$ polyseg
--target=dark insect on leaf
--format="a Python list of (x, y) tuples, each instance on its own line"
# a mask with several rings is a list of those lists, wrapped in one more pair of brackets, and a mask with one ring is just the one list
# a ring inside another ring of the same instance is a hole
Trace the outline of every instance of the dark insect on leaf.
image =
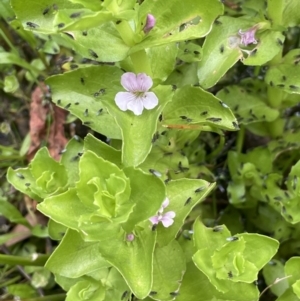
[(161, 132), (161, 135), (165, 135), (167, 133), (166, 129), (165, 131)]
[(80, 142), (81, 140), (81, 139), (78, 135), (74, 135), (73, 137), (76, 141)]
[(121, 23), (123, 21), (121, 20), (117, 20), (116, 23), (117, 25)]
[(78, 156), (81, 157), (83, 154), (83, 152), (78, 152)]
[(161, 177), (162, 175), (160, 172), (153, 169), (149, 169), (149, 172), (157, 177)]
[(219, 49), (221, 54), (223, 54), (224, 50), (224, 45), (221, 45)]
[(180, 294), (177, 292), (170, 292), (169, 294), (172, 296), (178, 296)]
[(184, 120), (188, 119), (188, 117), (186, 116), (179, 116), (180, 118)]
[(277, 37), (277, 41), (280, 46), (283, 46), (283, 41), (278, 38)]
[(265, 197), (268, 203), (269, 201), (270, 203), (270, 198), (266, 193)]
[(61, 104), (61, 99), (58, 99), (57, 102), (58, 105)]
[(288, 192), (286, 191), (284, 191), (285, 196), (286, 198), (290, 198), (290, 196)]
[(232, 271), (229, 271), (228, 273), (228, 277), (231, 278), (233, 277)]
[(221, 25), (223, 23), (217, 19), (213, 22), (217, 25)]
[(163, 119), (162, 113), (161, 115), (160, 113), (158, 120), (159, 118), (159, 122), (161, 122)]
[(203, 192), (201, 191), (205, 190), (206, 187), (205, 186), (197, 188), (194, 192), (196, 193)]
[(282, 213), (285, 214), (286, 212), (286, 207), (284, 206), (282, 206)]
[(65, 25), (65, 23), (60, 23), (56, 26), (59, 28), (63, 28)]
[(292, 186), (293, 190), (296, 190), (297, 183), (298, 181), (297, 176), (294, 176), (293, 179), (293, 185)]
[(149, 295), (156, 295), (158, 293), (155, 291), (150, 291)]
[(92, 121), (84, 121), (83, 124), (85, 125), (89, 125), (93, 123)]
[(83, 77), (80, 78), (81, 84), (85, 85), (83, 84), (85, 84), (85, 81)]
[(208, 114), (208, 111), (204, 111), (199, 115), (204, 116)]
[(61, 154), (62, 154), (66, 152), (67, 150), (68, 149), (63, 149), (58, 153)]
[(174, 154), (171, 152), (167, 152), (163, 154), (165, 155), (163, 156), (169, 156)]
[(232, 109), (235, 111), (237, 111), (239, 109), (239, 105), (237, 105)]
[(201, 53), (198, 51), (194, 51), (195, 56), (196, 55), (199, 55)]
[(77, 156), (72, 157), (70, 161), (73, 162), (77, 161), (78, 159), (79, 161), (80, 156), (76, 155)]
[(50, 7), (46, 7), (43, 11), (43, 15), (45, 16), (50, 10)]
[(75, 102), (74, 105), (79, 105), (79, 102)]
[(293, 85), (289, 85), (289, 88), (294, 90), (300, 88), (297, 86)]
[(177, 86), (173, 84), (172, 87), (172, 91), (175, 91), (177, 88)]
[(104, 94), (106, 91), (106, 89), (102, 88), (98, 91), (102, 94)]
[(268, 263), (269, 265), (276, 266), (278, 264), (274, 261), (270, 260)]
[(124, 292), (123, 293), (121, 297), (121, 300), (124, 300), (128, 294), (128, 291), (126, 291)]
[(269, 84), (271, 86), (275, 85), (274, 84), (273, 81), (270, 81)]
[(182, 166), (182, 162), (180, 161), (179, 160), (178, 167), (180, 171), (180, 172), (184, 172), (189, 170), (189, 168), (188, 167), (184, 167)]
[(31, 22), (26, 22), (26, 25), (31, 28), (37, 28), (40, 26), (38, 24)]
[(171, 181), (171, 178), (166, 178), (168, 179), (164, 180), (164, 183), (167, 184)]
[(227, 94), (230, 92), (227, 88), (224, 88), (223, 91)]
[(206, 118), (206, 120), (214, 122), (219, 122), (223, 119), (222, 118), (210, 117), (211, 118)]
[(85, 109), (84, 114), (85, 117), (89, 116), (88, 115), (88, 109)]
[(90, 55), (94, 58), (98, 58), (98, 57), (97, 53), (92, 50), (93, 49), (88, 49)]
[(227, 106), (224, 102), (220, 101), (218, 102), (225, 108), (229, 108), (229, 106)]
[(283, 84), (277, 84), (276, 86), (282, 88), (286, 86)]
[(83, 13), (81, 12), (75, 12), (71, 14), (70, 17), (71, 18), (77, 18)]
[(29, 187), (31, 184), (32, 183), (25, 183), (25, 186)]
[(275, 199), (273, 200), (282, 201), (282, 197), (278, 196), (277, 196), (273, 198)]
[(291, 221), (293, 221), (293, 217), (289, 214), (288, 213), (287, 218)]
[(250, 54), (251, 56), (256, 54), (258, 50), (257, 48), (256, 48), (252, 50)]
[(286, 81), (286, 76), (283, 75), (282, 78), (283, 81)]
[(240, 238), (233, 236), (226, 238), (226, 240), (232, 242), (232, 241), (236, 241)]
[(153, 231), (155, 231), (157, 228), (157, 224), (154, 224), (151, 229)]
[(86, 30), (85, 29), (82, 33), (83, 36), (87, 36), (88, 34)]
[(102, 108), (98, 110), (96, 114), (96, 116), (99, 116), (103, 110), (103, 108)]
[(192, 198), (190, 197), (185, 201), (184, 206), (185, 206), (189, 204), (190, 204), (190, 203), (192, 200)]
[(188, 231), (184, 231), (183, 230), (182, 235), (186, 240), (191, 240), (191, 236), (189, 235)]
[(66, 109), (70, 108), (71, 104), (72, 103), (69, 103), (63, 108)]
[(24, 175), (22, 174), (17, 172), (16, 175), (17, 177), (23, 180), (24, 179), (25, 179)]
[(213, 228), (213, 232), (219, 232), (223, 231), (223, 227), (221, 226), (216, 226)]
[(239, 127), (237, 123), (236, 122), (232, 122), (232, 123), (234, 127), (234, 128), (239, 129)]
[(79, 66), (76, 64), (72, 64), (70, 65), (71, 69), (72, 70), (77, 69)]
[(154, 134), (152, 139), (152, 143), (154, 143), (159, 137), (159, 133), (157, 132), (155, 133)]

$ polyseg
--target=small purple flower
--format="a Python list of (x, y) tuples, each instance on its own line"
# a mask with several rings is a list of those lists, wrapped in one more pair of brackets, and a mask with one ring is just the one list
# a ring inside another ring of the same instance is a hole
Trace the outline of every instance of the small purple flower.
[(127, 235), (126, 238), (127, 241), (132, 242), (133, 241), (135, 237), (134, 234), (131, 233)]
[(156, 24), (156, 20), (155, 17), (151, 14), (147, 14), (146, 24), (145, 25), (143, 29), (144, 33), (147, 34), (150, 32), (155, 25)]
[(248, 30), (243, 32), (244, 31), (240, 30), (238, 32), (241, 37), (241, 42), (239, 42), (245, 46), (246, 46), (250, 44), (257, 44), (257, 40), (255, 38), (255, 34), (258, 28), (257, 24), (256, 26), (254, 26)]
[(136, 115), (141, 115), (144, 108), (148, 110), (152, 109), (158, 105), (158, 99), (154, 93), (147, 91), (153, 86), (153, 82), (150, 76), (148, 76), (144, 73), (135, 74), (131, 72), (127, 72), (122, 75), (121, 79), (121, 83), (124, 88), (128, 92), (118, 92), (115, 97), (115, 102), (118, 107), (123, 111), (130, 110)]
[(174, 222), (174, 220), (173, 220), (176, 215), (174, 211), (169, 211), (163, 214), (164, 209), (169, 205), (169, 200), (170, 199), (166, 198), (163, 203), (161, 207), (158, 211), (157, 215), (150, 218), (149, 219), (153, 225), (157, 225), (160, 222), (162, 222), (163, 226), (167, 228), (167, 227), (171, 226)]

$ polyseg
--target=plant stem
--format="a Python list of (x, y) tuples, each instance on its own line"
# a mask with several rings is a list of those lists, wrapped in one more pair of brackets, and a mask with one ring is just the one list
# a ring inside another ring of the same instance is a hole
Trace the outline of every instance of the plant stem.
[(236, 150), (239, 155), (242, 151), (243, 146), (244, 142), (245, 132), (245, 127), (242, 125), (240, 125), (240, 129), (238, 133), (236, 145)]
[(223, 133), (219, 135), (220, 139), (219, 144), (217, 147), (214, 151), (207, 156), (207, 160), (209, 161), (211, 159), (215, 157), (221, 152), (224, 147), (225, 141), (225, 137)]
[(20, 301), (61, 301), (65, 300), (66, 296), (65, 294), (57, 294), (55, 295), (49, 295), (41, 297), (37, 297), (28, 299), (20, 299)]
[(39, 255), (38, 254), (37, 258), (25, 257), (8, 255), (0, 254), (0, 264), (8, 264), (13, 266), (17, 265), (28, 266), (44, 266), (49, 257), (49, 255), (43, 255), (45, 254)]

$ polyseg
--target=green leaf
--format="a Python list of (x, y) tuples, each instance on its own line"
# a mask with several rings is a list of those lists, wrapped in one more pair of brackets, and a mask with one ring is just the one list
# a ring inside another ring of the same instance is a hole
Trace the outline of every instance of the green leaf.
[(135, 239), (131, 242), (124, 241), (124, 234), (121, 233), (99, 244), (99, 248), (102, 256), (120, 272), (128, 285), (137, 298), (143, 299), (148, 295), (151, 289), (152, 285), (153, 254), (156, 237), (156, 232), (147, 227), (144, 229), (135, 229)]
[(281, 63), (270, 67), (267, 72), (265, 77), (265, 81), (270, 85), (275, 87), (282, 91), (286, 92), (290, 94), (297, 93), (295, 94), (300, 94), (300, 81), (298, 77), (300, 66), (298, 63), (299, 59), (300, 51), (299, 49), (293, 49), (284, 57)]
[(300, 9), (300, 5), (299, 1), (295, 0), (290, 0), (292, 1), (285, 0), (284, 3), (284, 7), (282, 16), (283, 20), (282, 21), (282, 25), (286, 27), (293, 27), (300, 24), (300, 17), (298, 13)]
[(85, 138), (84, 141), (84, 150), (87, 151), (89, 150), (93, 152), (98, 156), (103, 158), (103, 159), (113, 163), (119, 167), (121, 167), (121, 151), (117, 150), (105, 143), (100, 140), (99, 140), (89, 133)]
[(175, 238), (177, 234), (180, 230), (183, 225), (186, 218), (195, 206), (205, 199), (206, 196), (211, 192), (215, 185), (207, 182), (203, 180), (193, 179), (181, 179), (169, 182), (166, 187), (167, 189), (167, 197), (169, 198), (170, 202), (169, 206), (165, 209), (166, 212), (170, 211), (174, 211), (176, 214), (173, 225), (165, 229), (160, 223), (157, 228), (158, 236), (157, 241), (160, 246), (164, 246), (168, 244)]
[(223, 7), (219, 0), (204, 0), (200, 3), (190, 0), (183, 2), (179, 0), (167, 0), (163, 2), (154, 2), (150, 0), (146, 0), (140, 5), (139, 14), (140, 19), (150, 13), (155, 17), (156, 21), (155, 27), (150, 32), (141, 42), (132, 47), (131, 53), (139, 50), (173, 42), (199, 38), (208, 34), (211, 29), (212, 23), (217, 17), (223, 13)]
[(14, 75), (6, 75), (4, 79), (4, 86), (3, 90), (7, 93), (14, 93), (19, 87), (19, 83), (17, 77)]
[(130, 184), (131, 192), (130, 196), (131, 202), (135, 204), (133, 211), (130, 215), (128, 221), (122, 226), (127, 232), (132, 231), (133, 227), (137, 224), (143, 221), (147, 220), (157, 212), (161, 206), (165, 197), (165, 187), (161, 180), (156, 177), (152, 175), (146, 174), (140, 170), (137, 170), (131, 167), (129, 167), (124, 169), (124, 172), (130, 180)]
[(81, 157), (77, 154), (81, 154), (83, 150), (83, 144), (82, 140), (78, 137), (76, 135), (76, 138), (72, 138), (67, 144), (64, 150), (60, 151), (62, 152), (61, 160), (60, 158), (60, 163), (63, 164), (66, 169), (68, 176), (68, 185), (71, 186), (75, 186), (75, 184), (79, 179), (79, 157)]
[(117, 92), (121, 91), (120, 79), (123, 71), (116, 67), (102, 65), (104, 66), (92, 66), (79, 69), (59, 75), (53, 76), (47, 79), (47, 83), (51, 86), (53, 100), (61, 107), (67, 107), (71, 113), (79, 118), (90, 127), (94, 130), (110, 138), (119, 139), (121, 138), (120, 130), (112, 116), (108, 114), (106, 108), (103, 104), (105, 99), (105, 103), (117, 108), (114, 102), (114, 98)]
[[(210, 282), (205, 275), (197, 268), (192, 261), (187, 266), (187, 270), (184, 275), (182, 283), (179, 294), (176, 298), (176, 301), (206, 301), (210, 300), (221, 301), (234, 301), (238, 300), (249, 301), (255, 301), (259, 299), (259, 292), (257, 288), (254, 284), (239, 283), (235, 283), (230, 285), (230, 291), (223, 293), (217, 290)], [(203, 290), (200, 288), (205, 288)]]
[[(159, 82), (165, 81), (166, 79), (173, 70), (176, 62), (176, 58), (178, 50), (177, 46), (174, 42), (170, 44), (164, 45), (150, 48), (147, 53), (150, 60), (150, 62), (152, 73), (152, 78), (154, 82), (154, 83)], [(168, 53), (167, 57), (166, 53)]]
[(121, 129), (123, 142), (122, 147), (122, 161), (125, 166), (137, 166), (143, 162), (151, 150), (152, 144), (152, 139), (155, 132), (159, 116), (165, 106), (171, 99), (172, 94), (170, 86), (158, 86), (151, 90), (155, 93), (159, 100), (159, 105), (155, 108), (151, 110), (144, 110), (143, 114), (139, 116), (134, 115), (131, 111), (122, 112), (113, 102), (103, 98), (103, 102), (107, 107), (109, 113), (115, 117), (117, 123)]
[(51, 255), (46, 264), (46, 267), (53, 273), (61, 275), (66, 277), (73, 278), (77, 278), (81, 276), (92, 272), (96, 270), (106, 268), (110, 266), (99, 254), (99, 243), (95, 242), (87, 242), (83, 241), (79, 233), (73, 230), (69, 229), (60, 244)]
[(255, 51), (252, 51), (248, 57), (242, 61), (244, 65), (256, 66), (260, 66), (268, 62), (278, 54), (282, 49), (282, 45), (284, 41), (285, 37), (281, 32), (270, 30), (266, 30), (256, 36), (259, 40), (258, 46), (254, 47)]
[(203, 45), (203, 54), (202, 59), (198, 66), (198, 76), (200, 85), (205, 89), (209, 88), (215, 85), (220, 79), (243, 55), (239, 47), (239, 40), (238, 31), (243, 28), (250, 28), (253, 24), (252, 22), (244, 19), (235, 18), (226, 16), (219, 17), (218, 21), (214, 26), (211, 32), (206, 39)]
[[(279, 115), (279, 111), (270, 107), (266, 103), (266, 95), (262, 95), (262, 93), (251, 93), (247, 91), (247, 88), (235, 85), (236, 86), (229, 86), (221, 90), (217, 93), (217, 97), (221, 99), (233, 110), (240, 124), (246, 124), (258, 122), (270, 122), (275, 120)], [(241, 99), (243, 99), (243, 103), (241, 105)]]
[(103, 301), (105, 296), (105, 289), (101, 282), (91, 279), (87, 280), (83, 280), (78, 282), (68, 291), (66, 301), (81, 300), (99, 301)]
[(7, 201), (3, 199), (0, 196), (0, 215), (4, 216), (5, 218), (14, 223), (25, 225), (26, 227), (30, 227), (29, 223), (28, 222), (21, 214), (18, 209)]
[(214, 128), (230, 130), (236, 130), (237, 123), (235, 118), (230, 109), (217, 98), (210, 93), (207, 92), (198, 87), (186, 86), (176, 90), (173, 100), (167, 105), (163, 115), (164, 118), (163, 123), (163, 127), (173, 128), (171, 127), (182, 129), (194, 129), (207, 130), (207, 126)]
[(291, 287), (287, 289), (280, 297), (275, 300), (277, 301), (298, 301), (300, 300), (296, 295), (294, 292), (292, 287)]
[(270, 284), (270, 289), (272, 293), (279, 297), (280, 296), (288, 289), (289, 285), (288, 286), (288, 281), (287, 279), (281, 280), (282, 281), (276, 283), (276, 285), (271, 285), (277, 280), (275, 279), (280, 279), (285, 277), (284, 269), (284, 265), (279, 260), (273, 259), (268, 263), (270, 264), (265, 265), (262, 271), (265, 280), (268, 287)]
[(80, 178), (76, 185), (77, 193), (82, 203), (95, 212), (91, 216), (87, 216), (87, 220), (100, 221), (108, 220), (118, 223), (126, 221), (134, 206), (133, 202), (129, 199), (131, 191), (130, 185), (130, 181), (126, 176), (123, 171), (119, 169), (116, 165), (97, 156), (92, 151), (86, 151), (82, 156), (79, 164)]
[(154, 252), (153, 280), (153, 285), (151, 290), (157, 292), (153, 297), (157, 300), (173, 300), (174, 297), (169, 293), (175, 292), (179, 290), (180, 283), (184, 274), (186, 268), (185, 263), (183, 251), (177, 241), (173, 239), (167, 246), (161, 247), (157, 247)]

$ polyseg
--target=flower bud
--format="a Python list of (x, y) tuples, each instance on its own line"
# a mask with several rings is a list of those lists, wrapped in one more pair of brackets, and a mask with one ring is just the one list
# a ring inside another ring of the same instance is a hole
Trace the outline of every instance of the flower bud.
[(147, 34), (150, 32), (155, 25), (156, 24), (156, 20), (154, 16), (150, 14), (147, 14), (146, 24), (145, 25), (143, 29), (144, 33)]

